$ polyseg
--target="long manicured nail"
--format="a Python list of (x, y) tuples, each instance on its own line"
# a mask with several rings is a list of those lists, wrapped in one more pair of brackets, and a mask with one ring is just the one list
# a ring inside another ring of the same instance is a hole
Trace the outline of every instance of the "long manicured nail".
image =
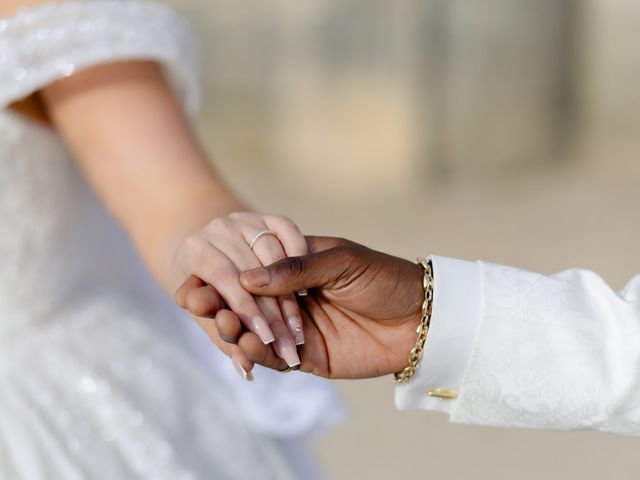
[(242, 273), (242, 277), (246, 284), (250, 286), (259, 288), (264, 287), (270, 283), (271, 279), (270, 274), (268, 270), (263, 268), (256, 269), (250, 270)]
[(300, 359), (298, 355), (296, 347), (293, 341), (290, 337), (286, 336), (285, 337), (281, 337), (276, 341), (275, 349), (279, 356), (286, 362), (289, 367), (300, 365)]
[(287, 318), (287, 322), (291, 333), (292, 333), (296, 345), (301, 345), (305, 343), (304, 333), (303, 330), (302, 319), (298, 316), (291, 316)]
[(275, 338), (270, 328), (268, 322), (264, 318), (260, 317), (252, 317), (251, 322), (253, 331), (257, 334), (265, 345), (269, 344), (274, 342)]
[(234, 367), (238, 373), (244, 380), (249, 381), (253, 381), (254, 379), (253, 373), (251, 371), (247, 372), (242, 366), (239, 361), (236, 357), (232, 356), (231, 359)]

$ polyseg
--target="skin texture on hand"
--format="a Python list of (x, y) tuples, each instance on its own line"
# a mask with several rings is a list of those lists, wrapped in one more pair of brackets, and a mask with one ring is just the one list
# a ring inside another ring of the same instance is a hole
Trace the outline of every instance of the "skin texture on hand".
[[(185, 277), (192, 274), (213, 287), (223, 302), (231, 308), (247, 328), (258, 335), (264, 344), (274, 343), (275, 352), (292, 367), (300, 364), (296, 346), (304, 343), (301, 314), (293, 293), (275, 298), (254, 297), (241, 286), (238, 276), (241, 271), (267, 265), (289, 256), (303, 255), (307, 253), (307, 242), (295, 224), (286, 217), (243, 212), (216, 219), (187, 238), (180, 247), (177, 258)], [(251, 243), (257, 232), (270, 232), (258, 238), (251, 249)], [(198, 288), (198, 283), (191, 279), (191, 284)]]
[[(308, 295), (299, 298), (303, 319), (306, 342), (300, 349), (301, 370), (329, 378), (364, 378), (390, 374), (401, 370), (406, 366), (408, 353), (415, 344), (415, 330), (420, 318), (420, 310), (424, 296), (422, 288), (422, 272), (418, 266), (405, 260), (378, 252), (346, 240), (320, 237), (307, 237), (310, 252), (307, 256), (287, 258), (267, 267), (245, 272), (241, 276), (242, 285), (254, 295), (273, 296), (308, 289)], [(214, 294), (210, 286), (201, 286), (198, 293), (186, 284), (177, 291), (177, 301), (184, 308), (195, 309), (216, 321), (207, 323), (205, 328), (211, 336), (219, 335), (229, 343), (236, 344), (249, 360), (277, 370), (287, 368), (269, 346), (262, 344), (256, 335), (243, 329), (235, 314), (212, 301)], [(251, 365), (243, 365), (244, 370), (250, 370)]]

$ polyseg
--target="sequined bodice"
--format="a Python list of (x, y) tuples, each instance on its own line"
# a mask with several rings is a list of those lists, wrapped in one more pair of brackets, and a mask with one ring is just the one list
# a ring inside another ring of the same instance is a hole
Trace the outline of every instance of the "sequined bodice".
[(71, 298), (82, 298), (104, 291), (106, 285), (122, 285), (124, 293), (137, 274), (126, 266), (133, 255), (124, 236), (96, 199), (79, 174), (63, 143), (48, 127), (36, 125), (12, 112), (4, 111), (0, 113), (0, 258), (6, 259), (0, 263), (0, 334), (14, 333), (34, 322), (48, 321), (51, 312), (69, 304)]

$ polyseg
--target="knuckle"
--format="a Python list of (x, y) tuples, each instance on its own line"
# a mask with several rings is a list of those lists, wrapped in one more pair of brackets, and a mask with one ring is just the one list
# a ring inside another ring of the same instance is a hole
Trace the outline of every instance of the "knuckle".
[(179, 252), (180, 260), (183, 265), (183, 273), (187, 274), (193, 272), (201, 261), (204, 251), (204, 241), (198, 236), (191, 236), (184, 240)]
[(281, 267), (284, 272), (287, 276), (296, 277), (300, 276), (304, 273), (306, 266), (306, 261), (301, 257), (291, 257), (284, 260)]
[(344, 257), (349, 256), (353, 254), (353, 249), (351, 246), (347, 245), (340, 245), (336, 247), (335, 246), (333, 250), (337, 256)]
[(197, 254), (201, 252), (203, 246), (203, 242), (202, 238), (198, 235), (191, 235), (183, 241), (182, 250), (189, 255), (193, 254)]
[(216, 218), (209, 222), (209, 223), (206, 228), (207, 232), (207, 233), (214, 234), (218, 233), (220, 231), (224, 228), (224, 224), (222, 218)]
[(354, 243), (349, 240), (342, 237), (337, 237), (333, 240), (335, 240), (335, 248), (352, 248), (354, 247)]
[(228, 217), (221, 217), (215, 219), (211, 221), (207, 227), (208, 233), (214, 236), (222, 235), (228, 233), (232, 228), (234, 223), (232, 219)]
[(230, 220), (235, 221), (241, 221), (245, 219), (248, 213), (244, 212), (237, 211), (230, 214), (226, 217)]
[(288, 216), (277, 214), (273, 214), (275, 215), (269, 215), (268, 217), (276, 222), (285, 223), (291, 222), (291, 221)]
[(348, 244), (340, 245), (332, 249), (333, 255), (337, 262), (344, 264), (350, 264), (358, 255), (357, 247), (349, 242)]
[(298, 225), (291, 219), (289, 217), (282, 215), (276, 215), (272, 217), (276, 222), (280, 224), (285, 228), (290, 229), (297, 232), (300, 232)]
[(237, 273), (230, 266), (223, 264), (219, 264), (213, 261), (209, 267), (210, 272), (215, 281), (221, 284), (227, 284), (231, 282), (238, 277)]

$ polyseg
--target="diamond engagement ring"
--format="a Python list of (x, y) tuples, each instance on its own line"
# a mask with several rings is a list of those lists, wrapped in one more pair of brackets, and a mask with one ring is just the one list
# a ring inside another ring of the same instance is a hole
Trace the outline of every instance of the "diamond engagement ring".
[(266, 229), (255, 234), (249, 244), (249, 247), (252, 251), (257, 241), (266, 236), (272, 236), (277, 239), (277, 235), (270, 230)]

